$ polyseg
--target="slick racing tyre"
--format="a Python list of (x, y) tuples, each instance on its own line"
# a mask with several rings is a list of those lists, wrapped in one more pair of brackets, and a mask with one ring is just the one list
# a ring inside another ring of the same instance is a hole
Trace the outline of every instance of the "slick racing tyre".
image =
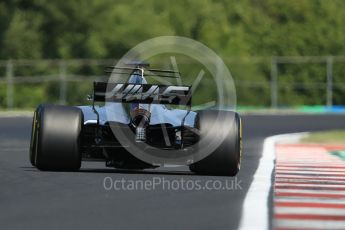
[(37, 133), (36, 129), (37, 121), (36, 116), (41, 107), (42, 106), (39, 106), (34, 113), (32, 122), (31, 131), (30, 149), (29, 152), (30, 150), (29, 156), (30, 162), (32, 166), (35, 166), (36, 151), (37, 139)]
[(199, 111), (196, 122), (196, 126), (199, 130), (200, 139), (196, 147), (196, 151), (203, 151), (207, 145), (201, 143), (207, 143), (210, 145), (216, 143), (214, 151), (204, 159), (190, 165), (190, 170), (198, 174), (228, 176), (235, 176), (238, 172), (240, 168), (242, 151), (242, 133), (241, 120), (239, 116), (236, 112), (228, 111), (207, 110), (203, 111)]
[(83, 122), (83, 116), (82, 112), (79, 108), (66, 106), (44, 105), (40, 105), (36, 110), (34, 114), (33, 120), (30, 151), (30, 160), (31, 164), (42, 170), (72, 171), (79, 170), (81, 163), (80, 142), (80, 138)]

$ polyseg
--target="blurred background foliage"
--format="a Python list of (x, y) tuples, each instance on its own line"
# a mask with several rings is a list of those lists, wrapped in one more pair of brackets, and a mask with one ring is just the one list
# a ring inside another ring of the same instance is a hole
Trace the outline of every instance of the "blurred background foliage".
[[(270, 106), (270, 56), (340, 56), (345, 54), (345, 1), (341, 0), (176, 0), (73, 0), (69, 1), (47, 0), (0, 0), (0, 59), (61, 59), (65, 60), (77, 58), (108, 59), (118, 59), (139, 42), (158, 36), (167, 35), (185, 36), (201, 42), (215, 51), (228, 65), (236, 83), (238, 104)], [(326, 68), (324, 64), (281, 64), (279, 68), (279, 80), (282, 84), (279, 89), (279, 105), (284, 106), (325, 104), (325, 94)], [(59, 90), (55, 83), (46, 82), (39, 85), (34, 84), (15, 86), (16, 98), (26, 98), (26, 101), (15, 101), (14, 107), (31, 107), (42, 101), (57, 102)], [(344, 63), (334, 63), (334, 104), (345, 104), (345, 70)], [(41, 64), (32, 68), (15, 68), (15, 76), (58, 74), (59, 67)], [(69, 104), (82, 103), (81, 95), (89, 91), (90, 84), (85, 82), (83, 84), (69, 83), (66, 89)], [(68, 71), (79, 76), (103, 74), (100, 66), (70, 66)], [(5, 107), (5, 86), (0, 84), (0, 107)], [(252, 56), (264, 58), (259, 62), (237, 61)], [(7, 76), (4, 65), (0, 70), (0, 78)], [(309, 82), (313, 85), (306, 86)]]

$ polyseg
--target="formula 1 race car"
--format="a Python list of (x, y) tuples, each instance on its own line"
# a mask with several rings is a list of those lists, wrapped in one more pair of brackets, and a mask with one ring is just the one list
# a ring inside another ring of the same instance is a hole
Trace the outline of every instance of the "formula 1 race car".
[[(113, 167), (119, 169), (144, 169), (160, 167), (182, 157), (184, 161), (175, 161), (179, 164), (188, 165), (191, 171), (197, 174), (235, 176), (240, 169), (242, 145), (242, 134), (241, 119), (235, 111), (215, 110), (216, 109), (195, 111), (191, 111), (191, 86), (177, 86), (148, 84), (146, 78), (153, 74), (159, 77), (172, 77), (176, 72), (168, 70), (149, 69), (147, 63), (138, 62), (119, 67), (112, 67), (112, 71), (116, 70), (126, 75), (126, 81), (120, 82), (94, 82), (93, 93), (89, 97), (93, 105), (83, 106), (39, 105), (35, 111), (33, 117), (30, 150), (30, 160), (31, 164), (41, 170), (68, 171), (75, 171), (80, 169), (82, 161), (105, 161), (107, 167)], [(187, 109), (166, 108), (174, 105), (184, 105)], [(168, 161), (154, 159), (171, 159)], [(152, 156), (152, 160), (146, 156)]]

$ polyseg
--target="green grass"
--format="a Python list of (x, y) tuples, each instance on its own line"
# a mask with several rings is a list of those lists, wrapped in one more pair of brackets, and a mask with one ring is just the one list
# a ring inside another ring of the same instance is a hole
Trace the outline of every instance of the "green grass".
[(345, 130), (334, 130), (330, 131), (320, 132), (315, 132), (311, 133), (307, 136), (301, 139), (301, 142), (304, 143), (316, 143), (325, 144), (323, 143), (330, 144), (345, 144)]
[(345, 150), (340, 150), (342, 151), (335, 151), (331, 152), (331, 154), (340, 158), (345, 161)]

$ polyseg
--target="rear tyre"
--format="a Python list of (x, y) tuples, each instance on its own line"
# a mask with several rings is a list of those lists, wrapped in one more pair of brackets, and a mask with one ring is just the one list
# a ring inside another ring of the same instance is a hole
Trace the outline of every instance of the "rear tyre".
[(31, 138), (30, 159), (31, 163), (39, 169), (42, 170), (70, 171), (75, 171), (80, 169), (81, 164), (80, 139), (83, 122), (83, 116), (82, 112), (79, 108), (66, 106), (44, 105), (40, 105), (35, 112), (33, 122), (33, 129)]
[(198, 144), (196, 145), (197, 151), (203, 151), (206, 145), (201, 146), (200, 142), (206, 143), (214, 143), (215, 141), (219, 141), (215, 150), (205, 158), (189, 166), (190, 170), (198, 174), (211, 175), (231, 176), (235, 176), (240, 169), (242, 150), (242, 126), (240, 117), (236, 112), (228, 111), (211, 111), (202, 111), (198, 112), (198, 116), (196, 122), (196, 126), (199, 130), (200, 134), (200, 140)]
[(32, 125), (31, 137), (30, 146), (30, 152), (29, 156), (30, 162), (32, 166), (35, 166), (36, 155), (37, 137), (37, 122), (36, 115), (38, 111), (41, 107), (40, 105), (35, 111), (33, 116)]

